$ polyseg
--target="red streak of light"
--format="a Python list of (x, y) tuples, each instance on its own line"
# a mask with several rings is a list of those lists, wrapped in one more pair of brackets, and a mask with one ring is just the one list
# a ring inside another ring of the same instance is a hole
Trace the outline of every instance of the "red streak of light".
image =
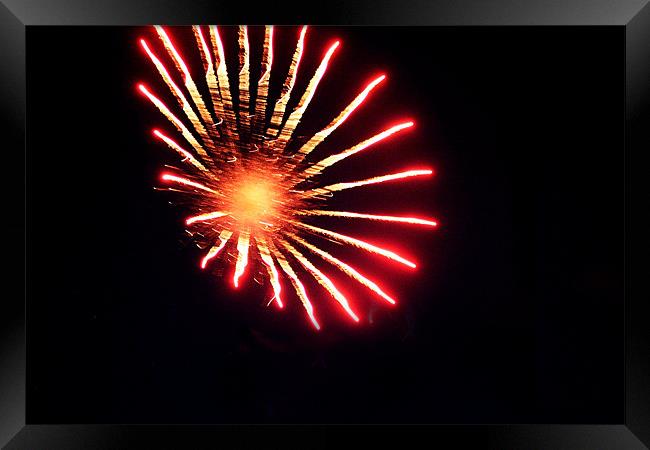
[(140, 39), (140, 43), (143, 48), (146, 52), (156, 67), (160, 66), (160, 68), (164, 73), (164, 78), (169, 81), (175, 91), (180, 94), (180, 90), (176, 84), (173, 81), (168, 71), (163, 63), (155, 55), (149, 48), (147, 43), (144, 39)]
[(304, 286), (282, 253), (280, 252), (274, 247), (273, 253), (275, 256), (280, 266), (288, 277), (289, 277), (292, 285), (305, 309), (310, 320), (316, 329), (320, 331), (320, 326), (317, 321), (314, 314), (314, 309), (309, 299)]
[(367, 141), (367, 145), (363, 147), (365, 149), (366, 147), (378, 142), (404, 129), (414, 126), (414, 121), (407, 121), (393, 126), (374, 136)]
[(426, 169), (428, 170), (413, 170), (369, 178), (369, 179), (352, 182), (345, 182), (333, 184), (319, 189), (334, 191), (338, 191), (346, 189), (368, 185), (375, 184), (418, 176), (430, 175), (433, 174), (433, 170)]
[(189, 225), (194, 224), (192, 223), (206, 221), (226, 216), (229, 213), (219, 211), (215, 211), (217, 212), (208, 213), (195, 216), (186, 219), (186, 224)]
[(219, 64), (225, 64), (225, 54), (223, 46), (217, 26), (213, 26), (215, 38), (216, 36), (217, 51), (219, 58)]
[(169, 174), (163, 174), (161, 177), (162, 180), (167, 181), (171, 181), (203, 190), (216, 194), (217, 192), (199, 183), (194, 182), (185, 178), (184, 178)]
[(201, 43), (208, 65), (212, 65), (212, 60), (209, 48), (207, 44), (207, 42), (204, 38), (202, 31), (201, 26), (196, 26)]
[[(321, 74), (318, 80), (320, 80), (325, 73), (328, 67), (331, 58), (334, 52), (340, 45), (340, 41), (336, 41), (328, 50), (325, 55), (319, 67), (320, 70), (322, 68)], [(310, 104), (311, 98), (315, 95), (316, 89), (313, 89), (305, 103), (306, 106), (309, 102)]]
[(234, 286), (237, 288), (239, 284), (239, 278), (243, 275), (245, 270), (248, 263), (248, 258), (250, 238), (248, 233), (240, 233), (237, 245), (238, 255), (236, 263), (235, 272), (233, 279)]
[(337, 240), (345, 242), (368, 251), (372, 253), (376, 253), (386, 257), (394, 261), (399, 262), (411, 268), (416, 268), (416, 264), (408, 260), (393, 252), (358, 239), (339, 233), (305, 224), (299, 222), (293, 221), (296, 225), (326, 236), (331, 237)]
[(337, 125), (337, 127), (345, 121), (365, 100), (371, 91), (380, 83), (387, 77), (383, 74), (369, 83), (368, 84), (355, 100), (357, 102), (354, 107), (347, 112), (340, 120)]
[(294, 80), (298, 73), (298, 71), (302, 57), (302, 56), (304, 49), (304, 42), (308, 26), (304, 25), (301, 29), (297, 45), (299, 47), (299, 51), (298, 55), (294, 72)]
[(295, 235), (290, 236), (299, 243), (329, 262), (360, 283), (379, 295), (391, 304), (395, 305), (396, 301), (382, 290), (376, 283), (364, 276), (355, 269), (347, 264), (331, 255), (325, 251), (309, 243)]
[(313, 307), (308, 297), (303, 284), (302, 284), (300, 280), (296, 279), (297, 286), (306, 302), (309, 306), (310, 310), (308, 311), (308, 315), (313, 325), (317, 330), (321, 329), (319, 324), (317, 321), (313, 311)]
[(181, 68), (186, 80), (191, 78), (189, 71), (185, 63), (180, 55), (177, 51), (172, 41), (162, 26), (156, 26), (155, 28), (167, 43), (170, 48), (172, 52), (172, 56), (176, 62)]
[(165, 142), (166, 144), (180, 152), (184, 157), (191, 160), (196, 160), (189, 152), (185, 150), (181, 147), (173, 140), (156, 129), (154, 129), (153, 134)]
[(274, 295), (273, 300), (275, 300), (279, 308), (283, 308), (283, 304), (280, 297), (281, 289), (278, 272), (269, 253), (264, 253), (260, 252), (260, 255), (264, 264), (266, 265), (271, 273), (271, 284), (274, 291)]
[[(328, 67), (329, 62), (334, 52), (338, 47), (340, 45), (340, 41), (337, 41), (329, 48), (320, 64), (314, 77), (313, 81), (315, 80), (314, 88), (309, 91), (303, 102), (301, 98), (300, 104), (302, 109), (306, 108), (315, 94), (316, 90), (316, 87), (324, 75)], [(296, 68), (296, 74), (297, 72), (297, 66)]]
[(325, 63), (327, 64), (333, 53), (340, 44), (340, 41), (336, 40), (328, 50), (324, 58)]
[(286, 271), (286, 272), (292, 280), (295, 288), (298, 290), (299, 295), (305, 303), (306, 308), (308, 316), (314, 327), (318, 330), (320, 330), (320, 326), (318, 322), (315, 317), (313, 307), (304, 287), (304, 286), (297, 276), (293, 271)]
[(201, 264), (201, 268), (204, 269), (209, 261), (213, 258), (217, 256), (222, 249), (224, 248), (227, 243), (229, 239), (231, 234), (228, 234), (226, 238), (221, 238), (220, 236), (221, 242), (218, 247), (214, 248), (216, 247), (211, 248), (207, 255), (202, 259)]
[[(158, 98), (149, 92), (149, 91), (142, 83), (138, 84), (138, 88), (144, 95), (148, 97), (150, 101), (160, 109), (166, 111), (164, 112), (169, 115), (170, 120), (181, 130), (183, 130), (184, 137), (186, 128), (178, 117), (176, 117), (162, 101)], [(186, 132), (189, 133), (189, 131)]]
[(425, 219), (410, 217), (405, 217), (385, 215), (378, 215), (359, 213), (338, 211), (320, 210), (306, 210), (299, 213), (305, 215), (326, 216), (348, 218), (359, 218), (380, 221), (393, 222), (422, 225), (435, 227), (439, 224), (435, 221)]
[(357, 270), (345, 263), (337, 259), (332, 257), (332, 261), (336, 261), (336, 264), (340, 264), (342, 268), (351, 273), (359, 279), (362, 284), (380, 296), (384, 299), (390, 304), (395, 305), (396, 301), (391, 297), (384, 292), (377, 284), (366, 277), (362, 275)]
[(346, 158), (366, 149), (374, 144), (379, 142), (402, 130), (413, 126), (415, 122), (409, 121), (391, 127), (360, 143), (355, 145), (340, 153), (332, 155), (312, 165), (305, 170), (305, 173), (311, 175), (316, 175), (326, 168), (331, 166)]
[(299, 279), (295, 278), (295, 283), (308, 306), (308, 315), (314, 327), (318, 330), (320, 330), (320, 326), (316, 319), (313, 311), (313, 307), (308, 297), (305, 289), (303, 284)]
[[(217, 252), (212, 254), (210, 253), (208, 254), (202, 259), (201, 264), (201, 269), (205, 269), (206, 266), (210, 259), (214, 258), (218, 253), (218, 250)], [(225, 243), (221, 243), (224, 245), (222, 246), (220, 246), (219, 251), (225, 246)]]
[(273, 37), (274, 27), (270, 25), (269, 30), (269, 45), (268, 62), (269, 72), (271, 71), (273, 60)]
[(311, 273), (321, 286), (325, 288), (336, 301), (342, 306), (345, 311), (355, 322), (359, 322), (359, 318), (352, 309), (347, 299), (338, 289), (332, 281), (328, 277), (312, 264), (310, 260), (303, 255), (286, 241), (282, 241), (282, 245), (290, 252), (307, 271)]

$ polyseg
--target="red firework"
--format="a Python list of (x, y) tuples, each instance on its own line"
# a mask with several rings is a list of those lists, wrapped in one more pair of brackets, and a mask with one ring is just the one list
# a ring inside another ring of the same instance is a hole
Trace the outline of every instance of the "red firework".
[[(309, 105), (339, 45), (338, 41), (329, 47), (293, 110), (287, 111), (304, 50), (307, 27), (301, 28), (285, 81), (277, 99), (268, 98), (273, 59), (273, 27), (265, 26), (261, 65), (257, 82), (251, 83), (250, 51), (247, 26), (239, 26), (238, 101), (233, 101), (223, 45), (217, 27), (192, 27), (203, 65), (205, 89), (210, 98), (208, 107), (183, 58), (166, 30), (158, 25), (155, 30), (175, 68), (173, 76), (144, 38), (139, 42), (184, 113), (182, 120), (143, 83), (137, 87), (171, 123), (190, 148), (185, 148), (166, 133), (154, 129), (153, 134), (181, 157), (185, 167), (161, 174), (161, 180), (176, 187), (168, 190), (182, 193), (195, 214), (185, 219), (188, 232), (195, 237), (198, 245), (209, 249), (199, 264), (202, 270), (228, 247), (234, 246), (237, 254), (233, 278), (234, 287), (238, 287), (251, 260), (263, 266), (274, 294), (270, 300), (283, 309), (283, 291), (277, 264), (292, 286), (310, 321), (316, 329), (320, 328), (313, 305), (299, 274), (309, 274), (356, 323), (360, 319), (351, 304), (332, 281), (306, 255), (315, 255), (374, 293), (379, 300), (395, 305), (395, 299), (357, 269), (306, 240), (311, 236), (318, 236), (368, 252), (414, 269), (416, 264), (394, 252), (361, 239), (305, 223), (302, 218), (323, 216), (434, 227), (438, 222), (429, 219), (324, 209), (335, 192), (369, 185), (430, 176), (434, 172), (429, 169), (414, 169), (358, 180), (319, 186), (318, 176), (329, 167), (413, 126), (410, 120), (395, 125), (344, 150), (317, 161), (310, 161), (311, 152), (349, 118), (352, 114), (387, 77), (382, 75), (370, 81), (348, 105), (326, 127), (314, 134), (295, 151), (289, 151), (290, 144), (297, 142), (294, 133)], [(267, 115), (267, 103), (272, 107)]]

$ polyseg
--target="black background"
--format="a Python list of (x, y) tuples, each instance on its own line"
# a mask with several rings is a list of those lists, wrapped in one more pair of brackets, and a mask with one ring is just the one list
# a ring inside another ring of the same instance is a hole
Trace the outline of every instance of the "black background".
[[(324, 329), (315, 335), (297, 309), (279, 314), (260, 307), (265, 290), (250, 282), (239, 294), (196, 268), (201, 253), (183, 240), (182, 208), (167, 205), (172, 196), (152, 190), (163, 162), (174, 162), (173, 156), (150, 136), (150, 128), (169, 126), (134, 89), (140, 79), (160, 93), (164, 87), (136, 43), (141, 35), (158, 44), (149, 29), (79, 28), (28, 28), (28, 261), (28, 423), (149, 422), (519, 422), (615, 423), (623, 421), (622, 386), (622, 257), (620, 209), (623, 169), (623, 123), (614, 126), (623, 107), (623, 31), (612, 28), (313, 28), (309, 33), (301, 87), (331, 40), (341, 37), (343, 45), (322, 83), (301, 130), (307, 133), (324, 125), (370, 77), (385, 69), (390, 79), (320, 150), (326, 152), (366, 137), (404, 117), (414, 117), (416, 129), (385, 143), (330, 174), (351, 179), (414, 165), (433, 165), (437, 174), (432, 180), (367, 190), (338, 199), (339, 204), (395, 212), (419, 211), (440, 219), (441, 227), (434, 232), (400, 227), (364, 227), (421, 263), (415, 273), (351, 252), (360, 268), (380, 276), (401, 301), (395, 309), (365, 299), (362, 289), (348, 288), (366, 314), (360, 326), (340, 324), (344, 319), (320, 300)], [(291, 46), (296, 29), (279, 29), (277, 49)], [(185, 55), (191, 50), (188, 31), (175, 31)]]

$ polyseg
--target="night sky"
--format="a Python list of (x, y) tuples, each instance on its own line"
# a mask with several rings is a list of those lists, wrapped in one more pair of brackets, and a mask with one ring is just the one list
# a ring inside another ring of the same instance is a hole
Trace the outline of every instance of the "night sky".
[[(329, 44), (339, 38), (342, 43), (296, 134), (306, 137), (323, 127), (374, 77), (385, 72), (389, 78), (355, 114), (317, 149), (319, 157), (343, 149), (405, 119), (414, 119), (416, 127), (330, 169), (323, 180), (354, 180), (415, 167), (434, 167), (436, 176), (426, 180), (367, 187), (337, 194), (331, 209), (436, 217), (438, 230), (332, 219), (313, 222), (387, 245), (419, 263), (414, 271), (362, 252), (315, 241), (381, 282), (400, 302), (392, 308), (319, 261), (362, 314), (361, 324), (352, 324), (322, 289), (306, 283), (324, 330), (313, 332), (295, 296), (286, 295), (286, 312), (264, 307), (270, 290), (254, 282), (250, 271), (238, 291), (231, 288), (232, 265), (216, 263), (229, 279), (219, 278), (197, 267), (203, 253), (188, 240), (182, 223), (189, 211), (168, 193), (154, 191), (164, 164), (177, 164), (177, 156), (151, 135), (152, 128), (175, 131), (135, 88), (141, 80), (161, 95), (167, 90), (136, 41), (144, 36), (163, 52), (151, 28), (28, 27), (27, 218), (27, 423), (258, 423), (273, 422), (378, 423), (619, 423), (623, 420), (622, 267), (623, 124), (619, 119), (623, 104), (623, 30), (609, 27), (310, 28), (295, 90), (301, 93)], [(282, 83), (299, 28), (277, 27), (272, 94)], [(190, 29), (170, 29), (195, 74), (201, 66)], [(235, 29), (224, 29), (223, 37), (230, 64), (236, 57)], [(251, 28), (252, 68), (259, 59), (260, 29)]]

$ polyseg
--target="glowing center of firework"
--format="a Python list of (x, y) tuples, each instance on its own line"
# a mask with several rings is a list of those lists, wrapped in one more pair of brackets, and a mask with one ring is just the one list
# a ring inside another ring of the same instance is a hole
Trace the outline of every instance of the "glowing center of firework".
[(272, 213), (273, 205), (273, 191), (268, 182), (256, 180), (248, 180), (242, 184), (236, 193), (236, 199), (234, 203), (234, 215), (240, 220), (246, 222), (258, 222), (262, 221)]

